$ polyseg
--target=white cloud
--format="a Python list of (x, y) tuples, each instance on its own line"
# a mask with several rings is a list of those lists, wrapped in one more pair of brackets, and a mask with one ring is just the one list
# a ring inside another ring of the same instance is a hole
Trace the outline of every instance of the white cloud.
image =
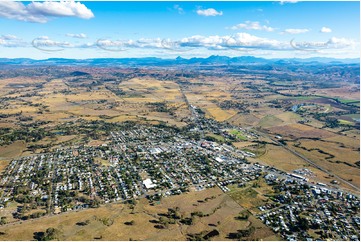
[(9, 35), (2, 35), (0, 38), (0, 39), (7, 40), (14, 40), (19, 39), (17, 36), (8, 34)]
[(326, 27), (322, 27), (320, 31), (322, 33), (330, 33), (333, 31), (331, 29)]
[(265, 49), (263, 50), (275, 49), (280, 50), (285, 49), (289, 48), (288, 47), (287, 43), (272, 39), (264, 38), (253, 35), (246, 33), (237, 33), (237, 34), (226, 40), (226, 46), (231, 47), (240, 48)]
[(179, 14), (184, 14), (185, 12), (183, 8), (176, 4), (176, 5), (173, 6), (174, 9), (178, 11)]
[(286, 29), (281, 33), (284, 34), (297, 34), (306, 33), (310, 31), (309, 29)]
[(56, 41), (51, 39), (47, 36), (42, 36), (33, 40), (32, 43), (33, 47), (69, 47), (74, 47), (74, 45), (69, 42), (63, 41)]
[(28, 22), (45, 23), (49, 21), (49, 17), (76, 17), (84, 19), (89, 19), (95, 17), (91, 10), (87, 8), (84, 4), (71, 0), (69, 1), (63, 1), (57, 2), (53, 1), (39, 2), (32, 2), (26, 5), (20, 2), (8, 1), (0, 1), (0, 17)]
[[(131, 49), (160, 49), (180, 51), (206, 50), (211, 51), (221, 50), (232, 51), (236, 50), (241, 51), (292, 51), (296, 50), (301, 51), (330, 51), (340, 49), (345, 49), (357, 46), (356, 42), (352, 40), (344, 38), (332, 38), (323, 42), (300, 42), (294, 39), (291, 42), (287, 41), (282, 41), (275, 39), (270, 39), (257, 36), (242, 32), (231, 36), (222, 36), (216, 35), (208, 36), (196, 35), (175, 40), (155, 38), (156, 39), (145, 39), (143, 38), (135, 40), (106, 40), (108, 39), (98, 40), (97, 45), (99, 48), (112, 51)], [(96, 45), (89, 45), (89, 47), (93, 47)]]
[(247, 33), (238, 33), (232, 36), (220, 36), (216, 35), (207, 37), (198, 35), (181, 39), (180, 44), (181, 46), (190, 47), (204, 47), (210, 49), (222, 49), (226, 48), (231, 49), (238, 49), (242, 48), (247, 49), (275, 49), (279, 50), (289, 48), (288, 43), (270, 39), (258, 37)]
[(286, 3), (296, 3), (299, 1), (297, 0), (281, 0), (280, 3), (282, 5)]
[(350, 47), (354, 47), (357, 43), (353, 40), (352, 39), (340, 38), (333, 37), (327, 41), (327, 46), (333, 48), (337, 48), (337, 49), (341, 48)]
[(333, 37), (328, 40), (323, 42), (321, 41), (297, 41), (294, 39), (291, 40), (290, 44), (294, 49), (302, 51), (320, 53), (326, 54), (330, 53), (334, 53), (338, 51), (347, 51), (351, 52), (355, 50), (359, 45), (359, 42), (357, 42), (351, 39), (343, 38), (339, 38)]
[(256, 21), (257, 22), (247, 21), (243, 22), (245, 23), (241, 23), (237, 25), (231, 27), (230, 29), (235, 30), (241, 29), (254, 30), (261, 30), (269, 32), (271, 32), (275, 30), (274, 28), (264, 25), (260, 25), (260, 23)]
[(20, 38), (14, 35), (1, 35), (0, 38), (0, 46), (5, 47), (23, 47), (27, 45), (27, 43)]
[(87, 35), (83, 33), (77, 34), (67, 33), (66, 36), (74, 38), (77, 38), (82, 39), (87, 38)]
[[(179, 51), (188, 51), (198, 49), (218, 50), (245, 49), (250, 50), (254, 49), (275, 50), (291, 49), (288, 42), (282, 42), (275, 40), (259, 37), (245, 33), (238, 33), (232, 36), (221, 36), (217, 35), (209, 36), (195, 35), (177, 40), (163, 39), (158, 38), (152, 39), (145, 39), (143, 38), (135, 40), (116, 40), (102, 39), (97, 41), (96, 46), (104, 50), (117, 51), (133, 48), (163, 49)], [(95, 45), (89, 45), (89, 47), (93, 47)]]
[(71, 39), (70, 41), (54, 40), (47, 36), (41, 36), (31, 41), (26, 42), (17, 36), (9, 35), (4, 35), (0, 36), (0, 47), (2, 47), (2, 51), (7, 50), (3, 47), (31, 47), (44, 52), (48, 52), (73, 51), (84, 49), (89, 49), (89, 51), (99, 50), (112, 52), (127, 51), (128, 53), (147, 56), (151, 56), (156, 53), (171, 53), (168, 51), (193, 53), (218, 54), (220, 50), (225, 55), (233, 55), (240, 52), (253, 55), (255, 53), (271, 53), (275, 55), (287, 55), (284, 53), (298, 53), (308, 55), (316, 53), (324, 55), (343, 52), (350, 56), (355, 54), (359, 47), (359, 42), (351, 39), (333, 37), (324, 41), (299, 41), (294, 38), (290, 41), (267, 38), (261, 37), (243, 32), (232, 35), (209, 35), (211, 36), (195, 35), (173, 40), (169, 39), (151, 38), (126, 39), (122, 40), (100, 39), (94, 42), (89, 42), (84, 39), (80, 40)]
[(207, 9), (199, 9), (196, 11), (198, 15), (205, 16), (219, 16), (223, 15), (223, 12), (222, 11), (218, 11), (213, 8), (209, 8)]
[(51, 39), (47, 36), (40, 36), (36, 39), (44, 40)]

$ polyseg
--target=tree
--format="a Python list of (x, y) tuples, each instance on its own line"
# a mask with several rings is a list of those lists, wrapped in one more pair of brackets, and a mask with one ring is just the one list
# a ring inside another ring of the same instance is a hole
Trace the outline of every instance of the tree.
[(300, 218), (299, 221), (299, 228), (303, 231), (307, 231), (309, 228), (308, 220), (305, 218)]
[(58, 237), (60, 233), (60, 231), (58, 229), (50, 227), (44, 232), (35, 232), (34, 234), (34, 238), (39, 241), (43, 241), (56, 240)]
[(2, 216), (4, 217), (1, 217), (0, 224), (1, 225), (3, 225), (7, 223), (6, 217)]
[(339, 126), (339, 123), (337, 119), (332, 117), (326, 117), (325, 120), (325, 124), (326, 122), (325, 126), (331, 128), (335, 128)]
[(123, 223), (126, 225), (130, 225), (131, 226), (135, 224), (135, 221), (133, 220)]

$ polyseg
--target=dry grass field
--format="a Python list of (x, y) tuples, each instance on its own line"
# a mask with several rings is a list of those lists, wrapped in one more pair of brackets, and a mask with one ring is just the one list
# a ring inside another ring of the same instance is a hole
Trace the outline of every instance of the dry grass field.
[(207, 110), (207, 114), (209, 114), (209, 117), (213, 118), (218, 121), (224, 121), (230, 118), (237, 113), (235, 110), (224, 110), (218, 107), (213, 107), (210, 105), (209, 105), (206, 110)]
[[(181, 127), (186, 125), (181, 119), (189, 117), (189, 111), (181, 95), (179, 86), (175, 82), (169, 81), (161, 81), (153, 79), (139, 79), (135, 78), (120, 83), (119, 86), (126, 94), (122, 97), (103, 87), (100, 87), (95, 90), (90, 90), (83, 87), (69, 87), (65, 80), (57, 79), (53, 79), (46, 82), (41, 79), (30, 80), (26, 78), (24, 79), (5, 79), (1, 80), (1, 84), (6, 90), (1, 94), (10, 97), (18, 97), (22, 95), (24, 101), (14, 99), (4, 108), (0, 109), (0, 114), (13, 115), (20, 112), (34, 120), (58, 123), (82, 118), (86, 120), (103, 120), (107, 122), (123, 122), (129, 120), (137, 121), (148, 120), (149, 122), (160, 121)], [(165, 113), (153, 112), (147, 103), (162, 102), (165, 101), (170, 107), (174, 108), (175, 116), (170, 116)], [(5, 120), (1, 120), (0, 127), (14, 127), (10, 117)], [(21, 87), (15, 94), (6, 94), (14, 88), (9, 84)], [(32, 86), (26, 87), (29, 85), (43, 84), (38, 88)], [(29, 90), (33, 92), (31, 96), (26, 96)], [(106, 116), (110, 118), (105, 119), (101, 116)]]
[[(194, 234), (215, 229), (219, 231), (219, 235), (211, 239), (214, 240), (228, 240), (227, 235), (240, 229), (244, 229), (251, 225), (256, 227), (256, 232), (245, 240), (263, 239), (266, 240), (275, 240), (279, 239), (274, 233), (253, 216), (249, 217), (248, 221), (242, 221), (234, 219), (244, 209), (235, 202), (227, 195), (223, 193), (217, 188), (213, 188), (197, 192), (192, 192), (181, 195), (163, 198), (160, 202), (152, 206), (145, 199), (141, 199), (134, 208), (123, 204), (108, 204), (96, 209), (89, 209), (76, 212), (69, 212), (57, 215), (19, 223), (5, 225), (0, 228), (1, 235), (0, 240), (33, 240), (35, 232), (45, 231), (49, 227), (57, 228), (60, 232), (58, 240), (127, 240), (186, 240), (188, 234)], [(169, 225), (162, 229), (156, 228), (157, 222), (163, 213), (167, 213), (168, 208), (174, 209), (178, 207), (179, 213), (184, 217), (190, 217), (190, 213), (198, 211), (210, 216), (201, 217), (195, 216), (193, 225), (187, 225), (179, 223)], [(88, 224), (82, 226), (76, 224), (88, 220)], [(132, 221), (133, 225), (125, 224)]]
[(293, 170), (310, 166), (305, 161), (283, 148), (284, 147), (268, 144), (267, 144), (265, 150), (266, 148), (265, 154), (257, 158), (258, 160), (262, 161), (266, 164), (273, 166), (285, 171), (290, 172)]
[(10, 160), (7, 160), (0, 158), (0, 173), (7, 167), (10, 162)]
[(339, 144), (317, 141), (301, 141), (300, 147), (304, 147), (309, 150), (306, 150), (301, 148), (293, 147), (291, 148), (307, 157), (320, 166), (336, 175), (337, 175), (344, 179), (349, 181), (356, 186), (360, 187), (360, 171), (359, 167), (354, 164), (359, 160), (359, 151), (355, 150), (345, 147), (340, 147)]
[(321, 129), (314, 128), (314, 127), (301, 124), (290, 124), (292, 125), (276, 126), (268, 129), (273, 133), (276, 133), (286, 137), (293, 138), (291, 139), (298, 138), (321, 138), (321, 139), (330, 137), (335, 136), (335, 134), (331, 132)]
[(0, 159), (3, 158), (8, 158), (19, 157), (26, 148), (26, 146), (25, 142), (21, 141), (17, 141), (9, 145), (1, 146), (0, 147)]

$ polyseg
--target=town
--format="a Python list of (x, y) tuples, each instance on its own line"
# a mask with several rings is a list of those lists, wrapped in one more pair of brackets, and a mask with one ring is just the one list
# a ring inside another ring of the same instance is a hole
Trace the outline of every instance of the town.
[[(233, 184), (242, 186), (263, 177), (278, 195), (273, 196), (269, 202), (263, 206), (259, 207), (260, 213), (256, 214), (259, 219), (287, 240), (337, 239), (348, 240), (359, 240), (359, 198), (353, 194), (329, 187), (324, 183), (313, 184), (305, 177), (309, 175), (307, 170), (298, 170), (293, 173), (286, 173), (275, 168), (247, 161), (247, 157), (255, 156), (250, 152), (239, 150), (230, 145), (200, 138), (200, 131), (195, 128), (180, 132), (170, 127), (160, 125), (156, 126), (137, 124), (133, 126), (124, 126), (111, 132), (106, 142), (98, 146), (79, 145), (55, 150), (53, 152), (14, 159), (4, 171), (0, 181), (2, 190), (0, 201), (0, 209), (4, 209), (13, 201), (21, 204), (13, 214), (18, 221), (37, 218), (47, 215), (98, 207), (103, 204), (120, 202), (134, 204), (138, 198), (146, 198), (152, 203), (164, 197), (190, 192), (195, 192), (217, 186), (225, 193), (230, 191), (228, 185)], [(308, 234), (309, 228), (319, 231), (312, 235)], [(44, 213), (37, 210), (41, 207), (45, 207)], [(215, 127), (216, 123), (212, 126), (209, 122), (207, 127)], [(224, 136), (229, 134), (224, 130)]]

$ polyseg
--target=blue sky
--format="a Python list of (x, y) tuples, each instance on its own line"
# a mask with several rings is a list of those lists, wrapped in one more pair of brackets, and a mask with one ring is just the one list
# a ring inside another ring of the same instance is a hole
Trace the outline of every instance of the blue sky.
[(76, 2), (72, 1), (60, 2), (8, 2), (0, 1), (0, 58), (32, 58), (36, 59), (53, 58), (145, 57), (154, 56), (165, 58), (184, 57), (206, 57), (212, 55), (240, 56), (251, 55), (268, 58), (288, 58), (299, 57), (303, 58), (319, 56), (342, 58), (352, 58), (359, 57), (360, 49), (359, 36), (360, 2), (355, 2), (229, 2), (92, 2), (86, 1)]

